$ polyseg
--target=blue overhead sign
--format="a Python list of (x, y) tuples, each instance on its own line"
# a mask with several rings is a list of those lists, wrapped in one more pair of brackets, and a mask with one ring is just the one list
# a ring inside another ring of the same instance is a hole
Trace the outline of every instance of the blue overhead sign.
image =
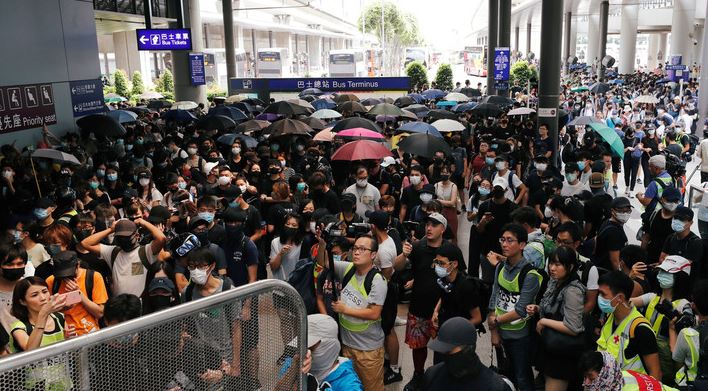
[(375, 77), (371, 78), (359, 77), (354, 77), (350, 78), (278, 78), (274, 79), (254, 78), (230, 78), (229, 87), (230, 92), (243, 92), (265, 90), (276, 92), (298, 92), (310, 88), (316, 88), (322, 91), (408, 91), (410, 88), (410, 79), (407, 77)]
[(70, 81), (70, 87), (72, 106), (74, 117), (77, 117), (104, 112), (106, 110), (103, 92), (103, 86), (101, 78), (87, 80), (75, 81)]
[(510, 62), (510, 49), (507, 47), (495, 47), (494, 68), (494, 80), (499, 81), (505, 81), (509, 80)]
[(206, 85), (205, 74), (205, 65), (204, 57), (205, 57), (203, 53), (189, 53), (189, 59), (190, 79), (191, 85)]
[(137, 29), (136, 34), (138, 50), (192, 50), (192, 42), (191, 29)]
[(675, 65), (669, 64), (668, 66), (667, 64), (665, 68), (668, 72), (668, 70), (677, 71), (675, 70), (680, 70), (684, 71), (687, 70), (687, 66), (685, 65), (680, 65), (682, 64)]

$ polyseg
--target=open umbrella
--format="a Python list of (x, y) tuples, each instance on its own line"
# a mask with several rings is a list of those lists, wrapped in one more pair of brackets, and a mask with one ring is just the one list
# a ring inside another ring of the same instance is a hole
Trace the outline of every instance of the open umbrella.
[(385, 115), (376, 115), (375, 120), (378, 123), (392, 122), (396, 120), (398, 118), (397, 116)]
[(590, 91), (597, 94), (603, 94), (610, 90), (611, 88), (608, 84), (604, 83), (598, 82), (590, 88)]
[(367, 98), (362, 100), (361, 99), (360, 103), (365, 106), (374, 106), (378, 104), (383, 103), (382, 100), (375, 98)]
[(430, 89), (423, 91), (421, 95), (427, 100), (433, 100), (437, 99), (442, 98), (447, 94), (443, 91), (439, 89)]
[(257, 120), (262, 120), (266, 121), (273, 122), (281, 118), (283, 116), (273, 113), (261, 113), (254, 118)]
[[(403, 107), (409, 106), (418, 103), (413, 97), (409, 96), (398, 97), (394, 102), (394, 106), (395, 105), (402, 108)], [(424, 103), (424, 98), (423, 101)]]
[(412, 120), (416, 121), (418, 118), (416, 114), (412, 112), (405, 109), (402, 109), (403, 116), (402, 114), (401, 119), (403, 119), (403, 118)]
[(243, 134), (229, 133), (221, 136), (217, 139), (217, 142), (224, 145), (232, 145), (235, 140), (238, 139), (248, 148), (253, 148), (257, 147), (258, 141), (254, 138)]
[(321, 98), (311, 102), (311, 104), (314, 108), (318, 110), (325, 109), (333, 109), (337, 107), (337, 104), (330, 98)]
[(279, 101), (269, 105), (269, 106), (265, 108), (264, 113), (270, 113), (290, 116), (297, 115), (309, 115), (310, 111), (305, 107), (286, 101)]
[(309, 103), (319, 99), (319, 96), (313, 95), (304, 95), (299, 98)]
[(347, 101), (339, 104), (338, 103), (337, 110), (343, 113), (345, 112), (358, 113), (366, 113), (367, 109), (358, 101)]
[(457, 120), (457, 115), (454, 113), (450, 111), (438, 109), (434, 109), (429, 112), (427, 116), (429, 120), (436, 121), (434, 120), (445, 119)]
[(415, 121), (416, 122), (409, 122), (402, 125), (397, 129), (398, 133), (404, 132), (413, 133), (425, 133), (433, 135), (440, 138), (443, 138), (442, 134), (435, 127), (428, 123)]
[(456, 101), (452, 101), (444, 100), (445, 101), (440, 101), (436, 102), (436, 107), (440, 108), (447, 107), (452, 107), (457, 105), (458, 104)]
[(379, 103), (373, 107), (369, 110), (368, 114), (375, 115), (397, 116), (402, 116), (402, 112), (400, 108), (392, 104), (388, 103)]
[(125, 110), (115, 110), (107, 113), (106, 115), (114, 119), (120, 123), (128, 123), (137, 121), (137, 114), (131, 111)]
[(185, 122), (196, 121), (197, 119), (190, 111), (176, 109), (172, 109), (163, 114), (162, 118), (166, 120), (170, 120), (178, 122)]
[(240, 110), (245, 114), (252, 113), (256, 111), (256, 110), (254, 106), (244, 102), (238, 102), (230, 105), (229, 106)]
[(527, 115), (537, 112), (535, 110), (530, 108), (525, 107), (521, 107), (509, 111), (507, 114), (508, 116)]
[(105, 95), (104, 96), (104, 101), (108, 103), (114, 103), (123, 102), (127, 101), (127, 99), (115, 93), (109, 93)]
[(571, 92), (582, 92), (587, 91), (590, 89), (586, 86), (576, 86), (571, 89)]
[(349, 117), (351, 118), (346, 118), (339, 121), (333, 126), (332, 131), (336, 133), (337, 132), (347, 129), (358, 128), (365, 128), (374, 131), (378, 133), (382, 133), (381, 128), (377, 126), (374, 122), (368, 119), (360, 117)]
[(258, 98), (248, 98), (241, 101), (250, 104), (254, 106), (265, 106), (265, 103), (261, 100)]
[(77, 125), (82, 129), (88, 131), (92, 131), (96, 137), (112, 137), (116, 138), (124, 136), (126, 133), (126, 129), (115, 119), (103, 114), (93, 114), (81, 118), (76, 121)]
[(337, 94), (334, 99), (335, 102), (339, 104), (340, 103), (348, 102), (350, 101), (354, 101), (359, 102), (360, 100), (356, 95), (352, 94), (348, 94), (344, 93), (346, 94)]
[(424, 96), (420, 94), (416, 93), (409, 93), (407, 96), (413, 99), (415, 102), (416, 103), (420, 104), (425, 102), (426, 100)]
[(313, 141), (330, 142), (332, 142), (335, 134), (331, 131), (331, 127), (323, 129), (319, 132), (313, 137)]
[(477, 106), (477, 102), (468, 102), (455, 106), (452, 110), (457, 113), (462, 113), (467, 111), (471, 111), (473, 108)]
[(210, 109), (207, 116), (218, 115), (222, 115), (230, 118), (235, 121), (240, 121), (247, 120), (248, 116), (245, 113), (233, 106), (220, 105)]
[(634, 102), (636, 103), (651, 104), (657, 104), (659, 101), (659, 99), (653, 96), (649, 95), (642, 95), (635, 98)]
[(321, 119), (334, 119), (342, 117), (342, 116), (339, 112), (329, 109), (319, 109), (312, 114), (311, 117)]
[(364, 138), (367, 139), (382, 139), (385, 137), (381, 134), (376, 132), (369, 129), (363, 128), (352, 128), (348, 129), (342, 131), (335, 134), (335, 137)]
[(503, 111), (499, 106), (491, 103), (481, 103), (475, 107), (471, 110), (472, 114), (484, 117), (496, 117), (502, 113)]
[(489, 96), (488, 96), (483, 99), (483, 103), (488, 103), (496, 105), (503, 108), (505, 107), (512, 106), (514, 102), (513, 100), (507, 97), (496, 95), (491, 95)]
[(321, 130), (327, 127), (326, 123), (320, 119), (313, 117), (308, 117), (301, 120), (303, 122), (309, 126), (314, 130)]
[(455, 120), (447, 119), (441, 119), (432, 123), (431, 125), (441, 132), (456, 132), (465, 130), (465, 126), (459, 122)]
[(303, 122), (298, 120), (288, 119), (283, 119), (277, 121), (273, 123), (267, 128), (271, 138), (276, 137), (295, 135), (300, 135), (309, 136), (309, 133), (315, 132), (312, 128)]
[(408, 107), (407, 105), (406, 110), (411, 112), (415, 114), (418, 118), (422, 118), (427, 116), (429, 114), (430, 110), (428, 107), (421, 104), (414, 104), (409, 106)]
[(126, 110), (137, 114), (139, 115), (149, 113), (155, 112), (154, 111), (144, 106), (136, 106), (134, 107), (130, 107), (126, 108)]
[(315, 108), (307, 101), (303, 99), (289, 99), (288, 102), (304, 107), (311, 110), (313, 113), (315, 110)]
[(69, 163), (77, 165), (82, 165), (79, 161), (74, 155), (59, 151), (59, 150), (47, 148), (42, 148), (34, 151), (31, 156), (33, 158), (44, 158), (53, 160), (62, 163)]
[(171, 109), (176, 110), (176, 109), (183, 110), (190, 110), (194, 109), (198, 107), (197, 103), (192, 101), (178, 101), (173, 104), (172, 103)]
[(568, 125), (575, 126), (581, 126), (588, 125), (594, 123), (602, 123), (602, 122), (591, 116), (578, 116), (568, 123)]
[(229, 117), (222, 115), (209, 115), (201, 120), (198, 124), (198, 128), (206, 130), (216, 130), (223, 131), (228, 129), (232, 129), (236, 127), (236, 122)]
[(157, 110), (166, 108), (170, 108), (172, 105), (172, 103), (168, 101), (164, 100), (153, 100), (149, 102), (148, 102), (147, 106), (148, 108)]
[(464, 94), (457, 92), (454, 92), (447, 94), (444, 99), (447, 101), (466, 102), (470, 100), (470, 98)]
[(608, 127), (604, 124), (600, 123), (593, 123), (588, 125), (607, 142), (610, 146), (612, 150), (618, 157), (622, 158), (624, 154), (624, 144), (615, 130)]
[(317, 95), (315, 96), (323, 95), (323, 93), (320, 89), (316, 88), (309, 88), (304, 90), (299, 93), (299, 96), (302, 97), (306, 95)]
[(391, 151), (382, 143), (369, 140), (357, 140), (345, 144), (332, 154), (331, 160), (355, 161), (364, 160), (378, 160), (391, 155)]
[(449, 145), (444, 139), (428, 134), (413, 134), (398, 143), (398, 148), (410, 154), (430, 158), (432, 158), (436, 152), (441, 151), (450, 156), (452, 152)]
[(259, 131), (269, 126), (272, 122), (261, 120), (250, 120), (240, 124), (235, 127), (235, 132), (240, 133), (245, 133), (250, 132)]
[(139, 99), (148, 100), (156, 99), (160, 99), (164, 97), (163, 95), (157, 92), (153, 91), (145, 91), (145, 92), (139, 95), (138, 96)]
[(624, 84), (624, 80), (620, 79), (613, 79), (615, 80), (611, 80), (610, 83), (613, 84), (620, 85)]

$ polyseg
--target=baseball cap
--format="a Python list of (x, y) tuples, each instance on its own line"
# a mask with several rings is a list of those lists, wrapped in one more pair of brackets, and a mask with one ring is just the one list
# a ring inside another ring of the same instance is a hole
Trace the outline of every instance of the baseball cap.
[(669, 273), (676, 273), (682, 271), (690, 275), (691, 269), (691, 262), (687, 259), (681, 256), (677, 255), (671, 255), (666, 257), (662, 263), (657, 267)]
[(230, 207), (225, 210), (222, 216), (225, 222), (245, 222), (247, 218), (247, 213), (240, 208), (241, 207), (235, 208)]
[(45, 209), (51, 207), (55, 205), (54, 201), (50, 198), (48, 197), (44, 197), (39, 199), (37, 204), (37, 208)]
[(471, 324), (468, 320), (462, 317), (454, 317), (444, 322), (438, 333), (438, 337), (432, 340), (428, 343), (428, 347), (436, 352), (446, 354), (456, 347), (461, 346), (469, 346), (476, 347), (477, 333), (475, 326)]
[(323, 314), (313, 314), (308, 315), (307, 340), (307, 347), (310, 348), (319, 342), (324, 339), (336, 339), (338, 334), (338, 324), (331, 316)]
[(508, 180), (502, 177), (497, 177), (493, 182), (493, 187), (500, 187), (504, 190), (507, 190), (508, 186)]
[(419, 194), (426, 193), (435, 195), (435, 189), (434, 185), (433, 185), (429, 183), (429, 184), (424, 185), (418, 192)]
[(193, 229), (202, 225), (209, 225), (209, 222), (203, 218), (199, 217), (195, 217), (190, 221), (189, 226), (189, 230), (192, 231)]
[(171, 212), (164, 206), (159, 205), (157, 206), (153, 206), (147, 219), (147, 221), (153, 224), (159, 224), (164, 222), (171, 217)]
[(175, 287), (174, 283), (168, 278), (154, 278), (150, 283), (148, 287), (148, 293), (152, 293), (156, 291), (162, 290), (170, 294), (174, 291)]
[(683, 206), (678, 206), (674, 214), (674, 218), (685, 222), (688, 221), (692, 221), (694, 217), (694, 213), (690, 208)]
[(396, 164), (396, 162), (394, 158), (390, 156), (385, 156), (380, 166), (385, 168), (393, 164)]
[(355, 204), (356, 206), (356, 196), (353, 194), (349, 193), (345, 193), (341, 195), (340, 204), (348, 204), (350, 210)]
[(52, 259), (54, 267), (54, 273), (55, 278), (71, 278), (76, 276), (76, 266), (78, 262), (77, 254), (73, 251), (63, 251), (55, 255)]
[(240, 187), (236, 186), (228, 186), (223, 193), (223, 198), (226, 200), (230, 202), (239, 197), (242, 193)]
[(593, 172), (595, 173), (592, 173), (589, 180), (589, 184), (590, 188), (600, 188), (604, 187), (604, 176), (602, 173), (598, 172)]
[(375, 226), (380, 229), (384, 229), (388, 226), (389, 220), (389, 213), (382, 211), (367, 211), (364, 215), (368, 218), (369, 223)]
[(668, 186), (662, 193), (661, 198), (663, 198), (667, 201), (672, 202), (679, 202), (681, 198), (681, 194), (679, 190), (672, 186)]
[(115, 226), (114, 236), (132, 236), (137, 230), (137, 225), (133, 221), (126, 219), (119, 219)]
[(447, 220), (442, 214), (435, 212), (433, 213), (432, 213), (427, 217), (426, 221), (431, 221), (435, 223), (436, 224), (442, 224), (446, 229), (447, 227)]
[(632, 208), (632, 206), (628, 198), (624, 197), (618, 197), (614, 199), (613, 199), (611, 204), (611, 208), (613, 209), (617, 209)]

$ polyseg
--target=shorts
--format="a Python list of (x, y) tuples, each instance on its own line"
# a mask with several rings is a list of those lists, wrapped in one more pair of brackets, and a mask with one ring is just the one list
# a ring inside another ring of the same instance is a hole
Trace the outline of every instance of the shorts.
[(420, 318), (409, 313), (407, 317), (407, 321), (405, 338), (405, 342), (412, 349), (427, 348), (427, 345), (433, 334), (435, 329), (431, 319)]
[(398, 289), (398, 285), (394, 283), (389, 281), (388, 286), (387, 295), (384, 302), (382, 309), (381, 318), (381, 326), (385, 335), (389, 335), (395, 324), (395, 320), (397, 315)]
[(615, 173), (620, 173), (621, 171), (622, 162), (622, 158), (614, 155), (612, 155), (611, 165), (612, 167), (612, 172)]
[(259, 339), (259, 324), (258, 315), (259, 313), (258, 296), (256, 296), (251, 299), (252, 301), (250, 305), (250, 319), (242, 323), (242, 353), (255, 349), (258, 345)]

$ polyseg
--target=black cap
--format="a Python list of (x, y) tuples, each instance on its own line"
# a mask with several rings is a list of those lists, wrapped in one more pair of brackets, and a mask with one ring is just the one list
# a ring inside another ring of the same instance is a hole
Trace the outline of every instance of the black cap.
[(461, 346), (467, 346), (476, 347), (477, 333), (475, 326), (468, 320), (462, 317), (454, 317), (444, 322), (439, 331), (437, 338), (432, 340), (428, 343), (428, 347), (434, 351), (440, 353), (447, 354), (456, 347)]
[(54, 202), (51, 198), (47, 197), (43, 197), (38, 200), (37, 204), (37, 208), (45, 209), (56, 205)]
[(206, 220), (200, 217), (195, 217), (190, 221), (189, 226), (189, 230), (192, 231), (193, 229), (202, 225), (207, 225), (208, 227), (209, 223)]
[(223, 198), (230, 202), (239, 197), (242, 193), (239, 187), (237, 186), (230, 186), (226, 188), (223, 194)]
[(419, 194), (426, 193), (435, 195), (435, 188), (433, 184), (427, 183), (429, 184), (424, 185), (418, 192)]
[(71, 278), (76, 276), (76, 266), (78, 262), (77, 254), (73, 251), (63, 251), (55, 255), (52, 259), (54, 267), (54, 273), (55, 278)]
[(388, 228), (389, 218), (389, 213), (382, 211), (367, 211), (365, 214), (368, 219), (369, 223), (373, 225), (382, 230)]
[(349, 193), (345, 193), (341, 195), (341, 199), (340, 203), (343, 207), (345, 203), (350, 205), (349, 209), (351, 209), (355, 204), (356, 206), (356, 196), (353, 194)]
[(166, 293), (171, 295), (175, 289), (175, 285), (170, 279), (166, 278), (154, 278), (150, 283), (148, 287), (148, 293), (153, 293), (157, 291), (163, 291)]
[(171, 212), (164, 206), (159, 205), (157, 206), (153, 206), (147, 219), (151, 224), (162, 224), (171, 217)]
[(617, 209), (632, 208), (632, 206), (628, 198), (624, 197), (618, 197), (614, 199), (613, 199), (611, 204), (611, 208), (613, 209)]
[(241, 207), (236, 208), (228, 207), (222, 215), (223, 220), (228, 223), (233, 222), (245, 222), (247, 218), (247, 213), (240, 208)]
[(675, 218), (684, 222), (691, 221), (693, 220), (694, 216), (694, 212), (690, 208), (683, 206), (678, 206), (674, 214), (674, 218)]

